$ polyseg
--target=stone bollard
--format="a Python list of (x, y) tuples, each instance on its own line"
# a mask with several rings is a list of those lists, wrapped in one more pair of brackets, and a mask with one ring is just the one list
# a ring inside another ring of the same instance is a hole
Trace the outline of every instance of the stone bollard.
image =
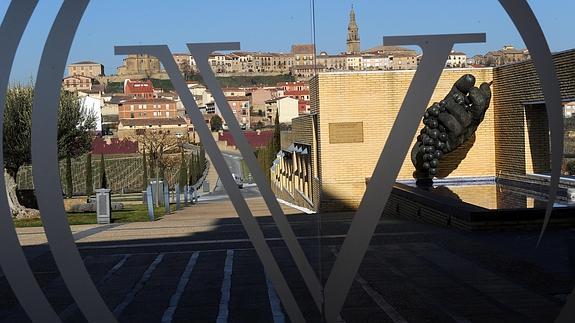
[(179, 184), (176, 184), (175, 187), (175, 196), (176, 210), (179, 210), (180, 208), (180, 189)]
[(147, 200), (147, 205), (148, 213), (150, 221), (154, 221), (155, 217), (154, 216), (154, 203), (152, 195), (152, 184), (148, 185), (146, 192)]
[(164, 186), (163, 184), (164, 190), (164, 197), (165, 215), (170, 214), (170, 202), (169, 191), (169, 187), (167, 182), (164, 182)]
[(96, 190), (96, 202), (97, 224), (109, 224), (111, 221), (111, 204), (110, 189), (106, 189), (102, 188)]

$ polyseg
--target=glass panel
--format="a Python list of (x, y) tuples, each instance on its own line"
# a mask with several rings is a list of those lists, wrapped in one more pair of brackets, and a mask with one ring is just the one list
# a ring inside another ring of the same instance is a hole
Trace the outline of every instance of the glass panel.
[[(208, 2), (156, 1), (124, 2), (92, 1), (83, 14), (68, 54), (65, 32), (75, 30), (71, 11), (58, 13), (62, 2), (39, 1), (20, 43), (16, 43), (18, 24), (25, 20), (25, 1), (0, 2), (2, 51), (0, 78), (7, 85), (3, 137), (6, 196), (0, 235), (1, 292), (0, 319), (11, 322), (57, 317), (65, 321), (184, 322), (348, 322), (555, 321), (573, 288), (574, 240), (575, 162), (573, 118), (575, 94), (573, 37), (568, 26), (575, 4), (563, 0), (553, 6), (541, 1), (493, 1), (474, 6), (442, 0), (433, 2), (300, 0), (285, 2)], [(541, 26), (551, 51), (559, 88), (564, 128), (552, 126), (556, 112), (552, 107), (553, 83), (544, 73), (551, 73), (542, 43), (531, 43), (539, 25), (531, 23), (519, 33), (506, 12), (529, 19), (529, 11), (514, 11), (528, 3)], [(549, 194), (557, 130), (565, 141), (558, 195), (551, 201)], [(554, 207), (547, 230), (540, 236), (548, 202)], [(41, 91), (52, 86), (61, 93), (52, 99)], [(66, 215), (50, 211), (61, 199)], [(454, 46), (449, 46), (449, 34), (459, 34)], [(17, 2), (23, 16), (13, 19), (14, 11)], [(45, 152), (47, 138), (57, 152)], [(45, 46), (57, 54), (41, 56)], [(61, 29), (49, 37), (51, 27)]]

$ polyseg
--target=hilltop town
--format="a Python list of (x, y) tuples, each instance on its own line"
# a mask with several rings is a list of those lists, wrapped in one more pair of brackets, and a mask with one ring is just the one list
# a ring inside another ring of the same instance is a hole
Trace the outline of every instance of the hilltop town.
[[(212, 53), (209, 57), (209, 65), (223, 85), (224, 94), (243, 130), (260, 130), (273, 125), (277, 114), (281, 123), (289, 125), (294, 117), (310, 113), (310, 91), (308, 80), (318, 73), (350, 71), (388, 71), (417, 69), (422, 55), (415, 50), (397, 46), (376, 46), (365, 50), (361, 49), (359, 29), (353, 8), (349, 13), (348, 32), (345, 51), (338, 54), (319, 53), (313, 44), (293, 44), (289, 53), (240, 51), (227, 53)], [(193, 127), (178, 94), (174, 91), (157, 57), (146, 55), (128, 55), (114, 73), (108, 76), (103, 65), (93, 61), (81, 61), (68, 65), (68, 75), (62, 82), (64, 89), (78, 92), (79, 96), (85, 98), (86, 105), (99, 115), (97, 129), (104, 136), (124, 138), (144, 129), (161, 129), (173, 133), (180, 133), (191, 141), (198, 140)], [(196, 62), (190, 53), (174, 53), (173, 57), (182, 74), (188, 81), (188, 87), (208, 124), (214, 116), (222, 117), (212, 95), (212, 90), (203, 85), (199, 76)], [(451, 51), (445, 68), (475, 68), (499, 66), (530, 59), (528, 51), (506, 46), (500, 50), (470, 57), (460, 51)], [(223, 123), (212, 130), (225, 130), (227, 125)]]

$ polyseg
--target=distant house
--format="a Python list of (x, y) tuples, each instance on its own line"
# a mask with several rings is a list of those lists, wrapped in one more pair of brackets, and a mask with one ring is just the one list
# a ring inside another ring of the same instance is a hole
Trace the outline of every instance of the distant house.
[[(274, 131), (261, 131), (244, 131), (243, 134), (247, 140), (250, 145), (254, 150), (266, 146), (270, 142), (273, 136)], [(235, 146), (235, 141), (233, 137), (230, 132), (224, 131), (219, 133), (218, 138), (219, 141), (226, 141), (229, 146)]]
[(184, 135), (187, 140), (188, 136), (188, 132), (193, 132), (193, 128), (185, 118), (179, 117), (173, 118), (163, 118), (129, 119), (120, 119), (118, 127), (118, 137), (121, 138), (132, 137), (135, 135), (143, 134), (147, 131), (162, 133), (176, 136), (179, 134)]
[(124, 119), (147, 119), (170, 118), (178, 117), (178, 113), (175, 101), (167, 99), (154, 98), (150, 99), (137, 98), (126, 100), (118, 104), (118, 113), (120, 121)]
[(452, 51), (449, 55), (446, 63), (446, 67), (455, 68), (467, 67), (467, 56), (465, 53), (456, 51)]
[(152, 82), (150, 80), (142, 81), (137, 80), (133, 81), (127, 78), (124, 82), (124, 95), (130, 95), (136, 98), (153, 98), (155, 94)]
[(64, 89), (71, 92), (82, 91), (90, 91), (92, 88), (92, 79), (89, 77), (78, 75), (69, 76), (64, 78), (62, 84)]
[(93, 78), (100, 76), (104, 76), (104, 67), (102, 64), (90, 61), (83, 61), (74, 63), (68, 65), (68, 76), (83, 76)]
[(281, 97), (283, 98), (274, 99), (266, 101), (266, 116), (268, 120), (268, 123), (272, 124), (275, 123), (276, 113), (279, 117), (279, 123), (290, 124), (292, 123), (292, 119), (299, 116), (299, 109), (300, 104), (298, 99), (287, 97)]

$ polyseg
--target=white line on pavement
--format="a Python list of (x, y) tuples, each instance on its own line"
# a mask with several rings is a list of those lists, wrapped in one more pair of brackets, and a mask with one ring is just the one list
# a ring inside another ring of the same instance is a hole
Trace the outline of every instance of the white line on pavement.
[(296, 205), (281, 199), (277, 198), (276, 198), (278, 202), (279, 202), (285, 205), (293, 208), (303, 212), (307, 214), (315, 214), (316, 212), (312, 210)]
[(227, 250), (224, 268), (224, 275), (222, 283), (218, 317), (217, 318), (217, 323), (227, 323), (228, 319), (229, 310), (228, 308), (230, 296), (231, 286), (231, 279), (233, 267), (233, 262), (234, 250)]
[(165, 254), (164, 253), (160, 253), (145, 271), (140, 280), (132, 290), (127, 294), (122, 303), (121, 303), (115, 308), (113, 312), (116, 318), (119, 318), (128, 305), (133, 301), (135, 297), (145, 285), (150, 278), (152, 274), (161, 261), (162, 261)]
[(359, 283), (364, 290), (373, 300), (387, 315), (393, 322), (400, 323), (398, 322), (404, 323), (409, 322), (403, 318), (400, 313), (399, 313), (384, 299), (382, 295), (372, 288), (366, 280), (358, 274), (356, 274), (355, 281)]
[(276, 323), (284, 323), (285, 321), (285, 317), (281, 308), (281, 303), (275, 290), (266, 273), (266, 282), (268, 294), (268, 297), (273, 317), (273, 322)]
[[(403, 318), (400, 313), (395, 310), (395, 308), (386, 301), (380, 293), (373, 289), (367, 281), (361, 277), (360, 273), (356, 273), (355, 281), (360, 284), (362, 288), (372, 299), (386, 314), (393, 322), (398, 323), (407, 323), (408, 321)], [(336, 249), (333, 245), (330, 249), (333, 254), (337, 257), (337, 253)]]
[[(98, 287), (103, 286), (104, 283), (116, 272), (124, 265), (127, 260), (131, 255), (132, 254), (125, 254), (120, 261), (113, 266), (105, 275), (105, 276), (100, 279), (97, 284)], [(64, 321), (72, 315), (77, 308), (77, 304), (73, 303), (60, 313), (60, 318)]]
[(200, 252), (194, 252), (191, 256), (186, 266), (184, 271), (181, 276), (178, 284), (175, 293), (171, 296), (168, 308), (165, 311), (162, 318), (162, 323), (167, 323), (172, 322), (173, 316), (174, 315), (178, 305), (181, 297), (189, 281), (190, 277)]

